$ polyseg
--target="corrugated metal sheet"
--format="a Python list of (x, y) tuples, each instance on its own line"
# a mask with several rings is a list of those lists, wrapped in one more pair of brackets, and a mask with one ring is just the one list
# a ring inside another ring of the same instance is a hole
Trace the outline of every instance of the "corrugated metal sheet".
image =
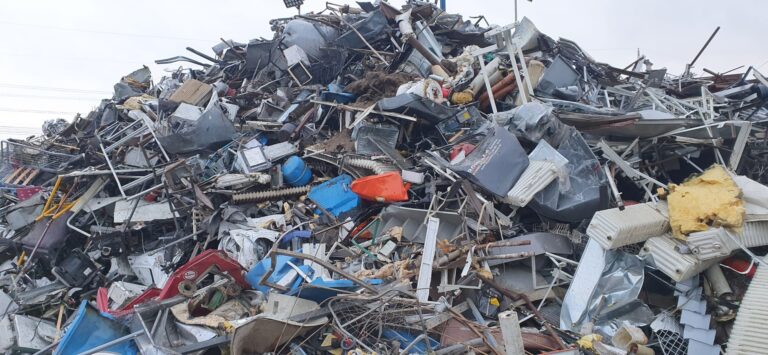
[(731, 355), (742, 355), (761, 354), (765, 353), (768, 348), (768, 307), (765, 306), (766, 299), (768, 299), (768, 269), (763, 266), (759, 267), (746, 292), (735, 320), (730, 336), (726, 354)]
[(649, 257), (655, 267), (677, 282), (694, 276), (705, 270), (705, 269), (723, 258), (719, 258), (703, 261), (698, 259), (692, 254), (682, 254), (676, 250), (676, 246), (683, 245), (682, 242), (673, 239), (669, 233), (665, 235), (648, 239), (639, 254), (645, 257)]
[(670, 230), (668, 218), (660, 212), (660, 203), (647, 203), (628, 206), (622, 211), (618, 208), (599, 211), (593, 217), (587, 229), (587, 235), (596, 241), (605, 249), (615, 249), (623, 246), (642, 242), (651, 237), (662, 235)]
[(557, 178), (557, 167), (554, 163), (547, 161), (539, 161), (531, 160), (528, 166), (519, 179), (508, 193), (506, 197), (506, 202), (519, 207), (525, 207), (534, 197), (538, 192), (542, 190)]

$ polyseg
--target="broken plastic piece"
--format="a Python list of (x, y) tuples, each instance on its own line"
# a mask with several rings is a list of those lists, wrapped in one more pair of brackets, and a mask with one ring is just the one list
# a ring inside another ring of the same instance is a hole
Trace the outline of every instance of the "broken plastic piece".
[(357, 207), (360, 203), (360, 198), (351, 190), (350, 185), (353, 182), (351, 176), (343, 174), (317, 186), (312, 187), (308, 194), (308, 198), (315, 202), (319, 207), (336, 217)]
[[(54, 353), (55, 355), (78, 354), (123, 337), (128, 334), (123, 326), (116, 322), (102, 316), (84, 300), (80, 305), (72, 321), (65, 331), (64, 335), (61, 340)], [(136, 354), (137, 350), (131, 341), (127, 341), (105, 349), (107, 351), (125, 355), (130, 354)]]
[(383, 174), (364, 177), (356, 180), (351, 183), (350, 187), (357, 195), (366, 200), (388, 203), (402, 201), (408, 201), (408, 195), (409, 183), (404, 184), (400, 174), (396, 172), (388, 172)]

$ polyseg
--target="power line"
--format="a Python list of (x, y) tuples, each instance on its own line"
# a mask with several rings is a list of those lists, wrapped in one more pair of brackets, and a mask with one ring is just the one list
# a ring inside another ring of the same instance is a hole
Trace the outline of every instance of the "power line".
[(42, 86), (28, 85), (18, 84), (4, 83), (0, 83), (0, 87), (35, 90), (48, 91), (68, 92), (73, 93), (81, 93), (104, 94), (112, 94), (112, 92), (106, 91), (95, 90), (85, 89), (69, 88), (53, 87)]
[(177, 40), (206, 42), (210, 43), (215, 41), (193, 38), (189, 38), (169, 36), (146, 34), (137, 33), (119, 32), (95, 30), (88, 29), (70, 28), (46, 25), (13, 22), (7, 21), (0, 21), (0, 24), (4, 24), (18, 26), (33, 27), (61, 31), (67, 31), (89, 33), (117, 36), (121, 36), (145, 38), (149, 38), (171, 40)]
[(68, 97), (60, 96), (38, 95), (11, 94), (0, 93), (0, 97), (6, 97), (29, 98), (43, 99), (58, 100), (64, 100), (89, 102), (94, 101), (99, 101), (103, 98), (91, 97), (90, 98), (84, 97)]
[(51, 111), (47, 110), (25, 109), (6, 108), (0, 107), (0, 111), (4, 112), (27, 113), (43, 114), (60, 115), (73, 115), (79, 114), (76, 112)]
[(101, 63), (105, 62), (112, 63), (124, 63), (136, 65), (146, 61), (144, 59), (122, 60), (116, 60), (112, 58), (84, 57), (71, 57), (59, 55), (41, 54), (37, 53), (33, 54), (16, 53), (0, 52), (0, 56), (33, 58), (39, 60), (47, 59), (46, 62), (50, 62), (50, 58), (59, 61), (73, 61), (82, 63), (85, 62), (97, 62)]

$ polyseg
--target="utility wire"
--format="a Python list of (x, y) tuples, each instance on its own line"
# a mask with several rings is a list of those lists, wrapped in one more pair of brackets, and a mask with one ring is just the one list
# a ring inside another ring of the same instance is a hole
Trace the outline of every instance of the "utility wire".
[(131, 58), (124, 60), (116, 60), (112, 58), (86, 57), (71, 57), (67, 56), (46, 54), (38, 53), (30, 54), (18, 53), (0, 52), (0, 55), (10, 57), (17, 57), (32, 58), (35, 60), (45, 60), (45, 62), (49, 62), (53, 60), (57, 62), (66, 61), (73, 61), (83, 63), (88, 62), (111, 63), (121, 63), (139, 65), (146, 60), (140, 59), (127, 60)]
[(89, 33), (117, 36), (148, 38), (170, 40), (197, 41), (211, 43), (217, 42), (209, 39), (205, 39), (191, 38), (168, 36), (136, 33), (107, 31), (87, 29), (62, 27), (36, 24), (11, 22), (9, 21), (0, 21), (0, 24), (29, 27), (41, 28), (59, 31), (65, 31)]
[(12, 94), (0, 93), (0, 97), (7, 97), (26, 98), (30, 98), (52, 100), (64, 100), (89, 102), (94, 101), (100, 101), (102, 98), (94, 97), (68, 97), (60, 96), (38, 95)]
[(35, 90), (64, 92), (79, 93), (107, 94), (112, 94), (112, 92), (108, 91), (93, 90), (85, 89), (70, 88), (54, 87), (43, 86), (29, 85), (18, 84), (4, 83), (0, 83), (0, 87)]
[(26, 109), (22, 109), (10, 108), (0, 107), (0, 111), (5, 112), (28, 113), (46, 114), (57, 115), (76, 115), (78, 112), (68, 112), (60, 111), (46, 110)]

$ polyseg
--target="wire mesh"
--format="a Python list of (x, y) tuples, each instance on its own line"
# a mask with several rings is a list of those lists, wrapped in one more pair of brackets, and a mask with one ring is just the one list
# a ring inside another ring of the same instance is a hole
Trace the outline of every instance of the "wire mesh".
[(655, 331), (655, 333), (659, 341), (659, 345), (664, 355), (684, 355), (688, 353), (687, 348), (687, 340), (679, 333), (672, 331), (662, 329)]
[[(395, 291), (374, 297), (348, 296), (341, 296), (330, 299), (327, 305), (333, 317), (335, 327), (353, 340), (359, 345), (370, 344), (384, 345), (390, 341), (386, 338), (385, 330), (399, 330), (407, 332), (414, 336), (424, 332), (424, 328), (422, 309), (425, 305), (409, 298), (401, 298)], [(419, 321), (413, 322), (414, 316)]]
[(27, 167), (55, 173), (59, 172), (65, 168), (67, 164), (78, 156), (64, 153), (50, 151), (31, 145), (3, 140), (0, 144), (0, 154), (3, 164), (14, 168), (21, 167)]

